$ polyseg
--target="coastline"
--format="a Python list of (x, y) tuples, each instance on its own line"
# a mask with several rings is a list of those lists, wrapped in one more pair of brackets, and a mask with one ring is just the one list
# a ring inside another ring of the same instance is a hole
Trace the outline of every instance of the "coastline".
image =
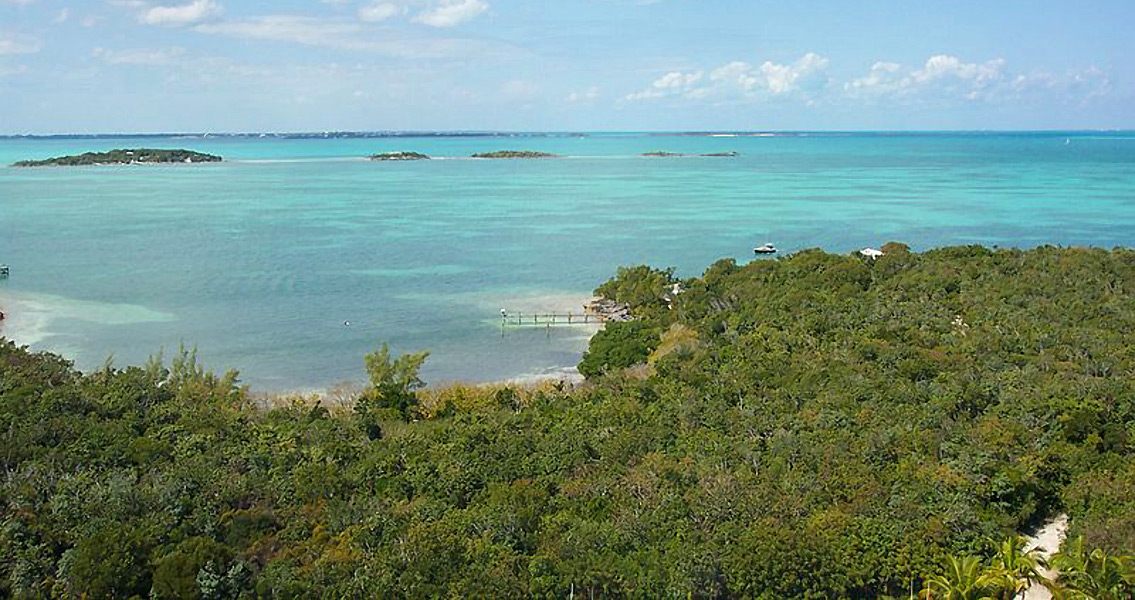
[[(94, 368), (95, 362), (82, 359), (83, 350), (77, 339), (52, 323), (62, 320), (80, 321), (106, 327), (147, 322), (180, 321), (175, 315), (159, 312), (140, 305), (102, 303), (46, 294), (29, 294), (0, 291), (0, 336), (20, 346), (26, 346), (35, 351), (52, 352), (80, 364), (80, 369), (87, 371)], [(557, 343), (575, 358), (570, 361), (520, 366), (511, 373), (485, 380), (445, 376), (432, 378), (424, 389), (433, 392), (455, 388), (516, 387), (528, 389), (550, 384), (576, 386), (585, 380), (577, 369), (578, 361), (593, 336), (602, 329), (604, 323), (593, 321), (586, 324), (557, 323), (554, 327)], [(539, 327), (503, 325), (495, 314), (503, 302), (511, 311), (523, 313), (571, 312), (582, 317), (591, 297), (580, 293), (546, 291), (528, 294), (477, 293), (457, 300), (461, 303), (472, 302), (485, 314), (484, 325), (503, 328), (499, 337), (543, 335), (544, 322)], [(363, 388), (367, 384), (359, 356), (359, 377), (332, 383), (274, 387), (269, 383), (252, 382), (248, 387), (255, 397), (282, 399), (307, 398), (332, 399), (345, 387)], [(235, 366), (226, 364), (205, 365), (219, 373)], [(485, 332), (485, 343), (491, 343), (499, 336)], [(172, 345), (152, 350), (157, 353)]]

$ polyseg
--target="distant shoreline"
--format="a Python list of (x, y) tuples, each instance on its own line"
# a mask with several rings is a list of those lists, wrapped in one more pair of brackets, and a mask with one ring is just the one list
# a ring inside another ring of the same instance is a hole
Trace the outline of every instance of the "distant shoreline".
[(12, 133), (0, 135), (0, 140), (100, 140), (164, 138), (221, 139), (229, 138), (240, 139), (256, 138), (277, 139), (374, 139), (397, 138), (542, 138), (623, 136), (700, 137), (724, 136), (755, 137), (841, 137), (852, 136), (875, 137), (1008, 136), (1108, 135), (1135, 135), (1135, 129), (1007, 129), (1003, 130), (705, 130), (671, 131), (486, 131), (468, 130), (444, 131), (372, 131), (284, 132), (187, 132), (51, 133)]

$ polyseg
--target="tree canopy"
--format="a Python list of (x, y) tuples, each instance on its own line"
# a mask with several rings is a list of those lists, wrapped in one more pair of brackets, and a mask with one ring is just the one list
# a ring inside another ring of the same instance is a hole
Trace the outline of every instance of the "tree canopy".
[(234, 374), (213, 376), (183, 351), (172, 362), (80, 373), (64, 358), (0, 341), (0, 593), (13, 597), (539, 597), (908, 598), (912, 590), (998, 597), (1034, 579), (1034, 563), (1014, 537), (1061, 511), (1070, 515), (1073, 540), (1054, 561), (1065, 597), (1130, 598), (1135, 540), (1135, 343), (1135, 251), (1039, 247), (1029, 251), (955, 247), (913, 254), (896, 245), (878, 260), (810, 251), (742, 266), (728, 259), (711, 265), (702, 276), (678, 281), (669, 270), (627, 268), (600, 289), (630, 304), (635, 320), (595, 336), (588, 357), (607, 356), (580, 386), (421, 388), (424, 353), (398, 355), (385, 346), (365, 358), (370, 385), (347, 410), (301, 398), (260, 407)]

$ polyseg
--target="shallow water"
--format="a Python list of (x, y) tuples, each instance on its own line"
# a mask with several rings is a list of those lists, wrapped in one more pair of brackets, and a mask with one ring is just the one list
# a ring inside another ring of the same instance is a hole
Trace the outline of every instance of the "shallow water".
[[(499, 310), (573, 310), (620, 265), (645, 262), (693, 275), (721, 256), (749, 261), (753, 245), (773, 241), (785, 252), (814, 246), (841, 253), (898, 239), (917, 249), (963, 243), (1026, 247), (1042, 244), (1130, 246), (1135, 228), (1135, 140), (1127, 133), (993, 134), (722, 137), (623, 135), (300, 140), (269, 138), (95, 139), (0, 139), (0, 162), (122, 147), (182, 147), (225, 155), (225, 164), (31, 169), (0, 168), (0, 262), (12, 265), (12, 277), (0, 281), (0, 309), (10, 314), (2, 333), (34, 347), (62, 351), (83, 367), (100, 366), (111, 353), (118, 364), (137, 363), (163, 348), (168, 355), (181, 342), (196, 346), (208, 367), (241, 369), (244, 380), (261, 389), (308, 389), (363, 378), (362, 356), (386, 340), (399, 350), (430, 349), (427, 380), (498, 380), (559, 371), (576, 363), (590, 333), (580, 328), (501, 330)], [(450, 160), (372, 163), (359, 157), (382, 151), (411, 150), (445, 158), (501, 149), (543, 150), (570, 158), (526, 161)], [(738, 151), (738, 158), (644, 158), (638, 154), (658, 150), (691, 153)]]

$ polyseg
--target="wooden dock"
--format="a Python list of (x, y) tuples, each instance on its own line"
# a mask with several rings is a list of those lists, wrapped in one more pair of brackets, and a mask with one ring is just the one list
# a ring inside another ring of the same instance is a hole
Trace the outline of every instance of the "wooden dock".
[(607, 320), (600, 315), (586, 312), (576, 314), (571, 312), (561, 313), (549, 312), (543, 313), (539, 312), (529, 313), (519, 312), (515, 313), (505, 313), (501, 315), (502, 326), (556, 326), (600, 324)]
[(615, 321), (615, 322), (628, 321), (633, 319), (626, 304), (619, 304), (604, 298), (594, 298), (583, 305), (581, 313), (552, 311), (544, 312), (537, 311), (531, 312), (511, 312), (505, 309), (501, 309), (501, 319), (502, 327), (513, 326), (542, 326), (549, 327), (600, 324)]

